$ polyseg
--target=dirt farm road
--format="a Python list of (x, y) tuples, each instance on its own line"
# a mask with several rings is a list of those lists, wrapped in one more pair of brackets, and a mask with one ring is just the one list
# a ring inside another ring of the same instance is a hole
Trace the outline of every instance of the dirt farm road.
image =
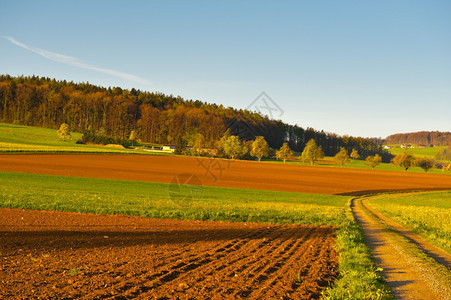
[(357, 220), (361, 225), (364, 231), (367, 243), (371, 248), (378, 267), (383, 269), (381, 272), (397, 299), (451, 299), (451, 291), (445, 287), (440, 277), (435, 276), (430, 267), (407, 251), (403, 246), (405, 242), (397, 238), (397, 233), (387, 231), (384, 225), (406, 237), (431, 256), (448, 268), (451, 261), (451, 256), (427, 242), (420, 237), (406, 230), (396, 223), (386, 218), (373, 210), (365, 204), (364, 198), (353, 199), (352, 208)]

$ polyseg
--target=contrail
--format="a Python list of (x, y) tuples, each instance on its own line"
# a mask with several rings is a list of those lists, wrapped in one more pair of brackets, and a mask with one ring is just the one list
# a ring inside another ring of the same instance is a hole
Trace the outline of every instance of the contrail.
[(143, 84), (149, 85), (150, 83), (146, 80), (131, 74), (104, 68), (102, 68), (84, 63), (77, 58), (37, 48), (31, 47), (20, 42), (9, 36), (3, 36), (3, 38), (16, 45), (30, 51), (40, 55), (50, 60), (68, 65), (90, 70), (95, 71), (106, 74), (111, 75), (127, 80), (132, 81)]

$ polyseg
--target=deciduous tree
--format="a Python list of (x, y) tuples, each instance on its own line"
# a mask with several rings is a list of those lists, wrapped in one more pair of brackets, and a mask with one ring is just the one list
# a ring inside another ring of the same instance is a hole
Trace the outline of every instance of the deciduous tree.
[(343, 167), (343, 165), (350, 162), (350, 159), (347, 151), (345, 148), (341, 147), (339, 152), (334, 156), (334, 160), (342, 167)]
[(415, 157), (412, 155), (406, 152), (401, 153), (403, 154), (399, 154), (395, 156), (392, 160), (392, 162), (393, 164), (401, 167), (406, 171), (412, 166), (415, 164)]
[(359, 159), (360, 157), (359, 152), (358, 154), (358, 150), (354, 149), (352, 149), (352, 151), (350, 155), (351, 158), (354, 159)]
[(257, 136), (255, 140), (252, 144), (252, 148), (250, 154), (258, 158), (258, 162), (259, 160), (260, 162), (262, 157), (267, 157), (269, 153), (269, 148), (268, 144), (264, 138), (263, 136)]
[(134, 146), (134, 142), (135, 142), (137, 138), (137, 134), (135, 130), (134, 130), (132, 131), (131, 132), (129, 137), (129, 141), (133, 142), (132, 143), (132, 146)]
[(365, 160), (365, 164), (369, 166), (373, 169), (377, 166), (382, 162), (382, 157), (377, 154), (373, 156), (368, 156)]
[(175, 140), (175, 149), (174, 153), (177, 154), (183, 154), (185, 151), (187, 146), (187, 142), (186, 139), (181, 136), (178, 136)]
[(285, 163), (287, 159), (291, 158), (293, 156), (293, 152), (288, 145), (289, 144), (285, 142), (281, 148), (277, 151), (276, 152), (276, 158), (278, 159), (282, 159), (284, 163)]
[(237, 136), (233, 136), (228, 137), (221, 145), (225, 154), (232, 159), (240, 158), (241, 157), (247, 153), (248, 149), (244, 146), (243, 145)]
[(317, 145), (314, 139), (311, 139), (306, 145), (301, 155), (301, 160), (306, 162), (310, 162), (312, 166), (315, 162), (316, 161), (324, 157), (324, 154), (321, 146), (317, 146)]
[(415, 165), (421, 168), (426, 172), (428, 172), (428, 170), (433, 168), (435, 164), (434, 165), (434, 160), (426, 157), (420, 157), (422, 158), (417, 158), (415, 161)]
[(61, 124), (60, 128), (57, 132), (59, 139), (64, 140), (62, 141), (70, 140), (71, 138), (70, 130), (68, 124), (64, 123), (62, 124)]

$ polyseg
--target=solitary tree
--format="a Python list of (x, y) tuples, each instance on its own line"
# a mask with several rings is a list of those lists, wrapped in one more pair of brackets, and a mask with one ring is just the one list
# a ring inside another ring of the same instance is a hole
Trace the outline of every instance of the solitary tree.
[(346, 149), (342, 147), (340, 147), (340, 151), (334, 156), (334, 160), (342, 167), (343, 167), (343, 165), (350, 162), (350, 159), (348, 153)]
[(434, 167), (434, 160), (426, 157), (421, 157), (423, 158), (417, 158), (415, 162), (415, 165), (421, 168), (426, 172)]
[(232, 159), (239, 158), (246, 154), (248, 150), (245, 146), (243, 146), (241, 142), (238, 137), (239, 136), (234, 136), (232, 135), (224, 141), (223, 140), (222, 146), (223, 150), (226, 155)]
[(129, 137), (129, 141), (133, 142), (132, 143), (132, 146), (134, 146), (134, 142), (137, 140), (137, 136), (136, 131), (132, 130), (134, 131), (131, 131), (131, 133)]
[(310, 162), (312, 166), (313, 165), (315, 161), (319, 160), (319, 159), (323, 158), (324, 154), (322, 150), (322, 147), (317, 145), (314, 139), (311, 139), (306, 145), (301, 155), (301, 160), (303, 161)]
[(391, 159), (393, 164), (401, 167), (406, 171), (412, 166), (415, 164), (415, 160), (414, 156), (406, 152), (404, 152), (404, 153), (396, 155), (395, 158)]
[(450, 163), (447, 165), (443, 166), (442, 171), (451, 171), (451, 163)]
[(68, 124), (64, 123), (62, 124), (61, 124), (60, 128), (57, 132), (59, 139), (60, 139), (64, 141), (69, 140), (71, 138), (70, 131)]
[(262, 157), (267, 157), (269, 153), (269, 147), (266, 141), (263, 136), (257, 136), (255, 140), (252, 144), (252, 148), (250, 154), (258, 158), (258, 162), (259, 160), (260, 162)]
[(293, 152), (288, 145), (289, 144), (285, 142), (281, 148), (277, 151), (276, 152), (276, 158), (278, 159), (282, 159), (285, 164), (286, 160), (293, 156)]
[(368, 156), (365, 160), (365, 164), (369, 166), (373, 169), (382, 162), (382, 157), (377, 154), (373, 156)]
[(356, 149), (352, 149), (352, 151), (350, 155), (351, 158), (354, 159), (359, 159), (360, 157), (360, 156), (357, 150)]

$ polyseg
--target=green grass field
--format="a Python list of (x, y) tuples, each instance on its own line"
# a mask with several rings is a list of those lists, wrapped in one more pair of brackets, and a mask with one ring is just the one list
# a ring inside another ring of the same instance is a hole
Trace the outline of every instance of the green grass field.
[(378, 197), (369, 200), (370, 206), (414, 232), (420, 235), (451, 254), (451, 191), (445, 192), (424, 193), (414, 194), (396, 194)]
[[(340, 166), (335, 163), (333, 157), (325, 157), (321, 160), (314, 164), (317, 166), (328, 167), (340, 168)], [(371, 168), (365, 164), (363, 160), (351, 160), (351, 162), (344, 165), (343, 168), (349, 168), (366, 169), (370, 170)], [(403, 172), (403, 169), (390, 163), (382, 163), (376, 167), (375, 170), (394, 171), (399, 172)], [(436, 174), (440, 174), (451, 175), (451, 172), (444, 172), (439, 169), (433, 168), (428, 171), (428, 173)], [(408, 172), (424, 173), (424, 170), (419, 167), (412, 167), (408, 169)], [(263, 159), (262, 162), (273, 163), (283, 163), (283, 161), (272, 159)], [(287, 161), (286, 164), (311, 165), (308, 163), (297, 161)]]
[[(0, 123), (0, 153), (19, 153), (23, 152), (42, 153), (110, 153), (114, 154), (123, 153), (130, 154), (137, 153), (137, 151), (128, 149), (119, 149), (100, 146), (96, 146), (76, 144), (76, 141), (80, 140), (83, 134), (71, 132), (71, 140), (64, 142), (58, 139), (57, 130), (36, 127), (15, 125)], [(143, 154), (146, 152), (140, 151), (138, 152)]]
[(52, 210), (57, 210), (81, 212), (90, 212), (100, 214), (126, 214), (147, 217), (210, 220), (223, 220), (245, 222), (255, 222), (339, 225), (343, 219), (343, 209), (348, 197), (311, 194), (306, 194), (201, 186), (183, 186), (179, 187), (161, 183), (68, 177), (0, 172), (0, 205), (4, 207), (11, 207), (27, 209)]
[(396, 155), (400, 154), (404, 152), (408, 152), (410, 154), (417, 156), (434, 158), (435, 155), (446, 148), (448, 147), (444, 146), (438, 146), (436, 147), (415, 148), (401, 149), (403, 148), (395, 148), (389, 149), (389, 152), (394, 155)]
[(376, 271), (375, 264), (372, 258), (370, 249), (365, 245), (363, 233), (350, 211), (350, 197), (243, 189), (200, 186), (182, 186), (160, 183), (41, 175), (20, 173), (0, 172), (0, 207), (45, 210), (55, 210), (104, 214), (123, 214), (147, 217), (248, 222), (287, 223), (337, 226), (336, 238), (339, 261), (340, 278), (324, 293), (325, 299), (341, 299), (346, 298), (373, 299), (390, 298), (390, 293), (381, 277)]

